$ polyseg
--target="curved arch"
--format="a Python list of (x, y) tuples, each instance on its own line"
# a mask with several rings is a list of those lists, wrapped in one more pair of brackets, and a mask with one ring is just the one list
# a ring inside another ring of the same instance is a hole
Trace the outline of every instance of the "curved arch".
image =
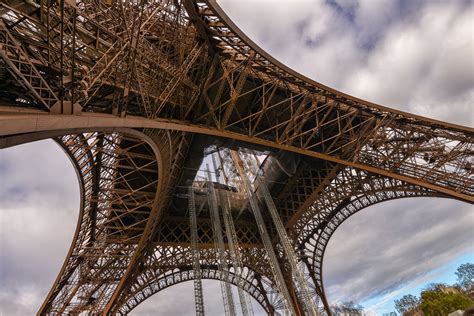
[[(82, 130), (84, 134), (66, 135), (56, 139), (61, 145), (72, 161), (80, 182), (81, 192), (81, 200), (78, 224), (68, 254), (52, 288), (41, 307), (40, 313), (102, 309), (116, 286), (116, 282), (105, 282), (100, 286), (91, 285), (99, 280), (107, 273), (108, 266), (117, 265), (117, 259), (113, 258), (114, 254), (121, 253), (121, 265), (125, 264), (122, 270), (126, 268), (132, 257), (136, 255), (139, 243), (143, 236), (135, 230), (144, 230), (150, 219), (155, 216), (161, 187), (159, 174), (163, 169), (160, 149), (152, 138), (136, 130), (116, 129), (111, 133)], [(56, 135), (50, 132), (32, 138), (27, 137), (25, 142), (45, 138), (55, 137), (66, 131), (55, 131)], [(138, 177), (140, 172), (146, 185), (141, 187), (130, 182), (133, 177)], [(127, 204), (132, 198), (142, 202), (141, 206), (135, 210)], [(126, 238), (133, 242), (122, 246), (113, 240), (118, 238)], [(119, 204), (122, 210), (128, 210), (126, 215), (114, 210)], [(110, 262), (100, 267), (102, 260)], [(101, 293), (101, 299), (96, 299), (96, 293)], [(123, 183), (131, 184), (128, 189), (124, 187)], [(134, 225), (134, 233), (127, 225)], [(141, 162), (134, 156), (140, 156)]]
[(306, 236), (304, 242), (300, 244), (311, 255), (303, 259), (309, 271), (317, 293), (321, 299), (327, 312), (330, 314), (328, 301), (325, 294), (323, 278), (323, 260), (326, 249), (330, 239), (339, 226), (351, 216), (370, 206), (384, 202), (397, 199), (417, 197), (444, 197), (450, 198), (449, 196), (441, 195), (436, 192), (423, 189), (423, 188), (407, 185), (404, 187), (395, 187), (375, 192), (370, 195), (366, 195), (362, 194), (353, 196), (348, 200), (343, 203), (337, 208), (315, 217), (312, 223), (308, 224), (313, 227), (312, 233)]
[[(421, 186), (461, 199), (467, 202), (474, 202), (474, 190), (473, 181), (470, 177), (471, 170), (466, 170), (465, 165), (469, 150), (448, 160), (450, 164), (442, 167), (447, 170), (440, 171), (442, 166), (419, 163), (423, 159), (414, 154), (407, 156), (401, 155), (399, 162), (388, 163), (384, 161), (379, 162), (378, 151), (373, 152), (373, 148), (382, 148), (378, 145), (365, 143), (358, 144), (362, 147), (357, 159), (334, 155), (312, 149), (301, 148), (292, 144), (284, 144), (267, 138), (251, 136), (229, 130), (224, 130), (209, 126), (199, 125), (192, 122), (163, 119), (157, 119), (153, 120), (129, 115), (125, 118), (107, 114), (85, 113), (78, 115), (67, 116), (63, 115), (48, 115), (35, 113), (25, 114), (0, 115), (0, 137), (0, 149), (17, 144), (18, 140), (30, 136), (20, 134), (33, 135), (40, 132), (48, 132), (54, 130), (118, 130), (122, 128), (139, 128), (168, 130), (197, 133), (228, 138), (296, 153), (344, 165)], [(460, 134), (440, 137), (439, 141), (452, 141), (463, 145), (459, 147), (472, 147), (472, 138), (467, 130)], [(376, 138), (377, 142), (390, 143), (391, 139), (381, 140)], [(393, 129), (392, 133), (398, 134), (404, 131)], [(433, 136), (426, 135), (420, 138), (429, 139)], [(390, 153), (382, 152), (383, 156), (390, 156)], [(391, 147), (387, 145), (386, 150), (392, 151)], [(430, 144), (431, 148), (437, 144)]]
[[(194, 279), (194, 274), (191, 267), (186, 267), (176, 271), (166, 272), (162, 274), (153, 282), (147, 285), (142, 291), (142, 295), (133, 295), (131, 299), (126, 302), (119, 310), (122, 315), (127, 314), (147, 299), (159, 292), (179, 283), (190, 281)], [(241, 288), (254, 298), (269, 315), (273, 309), (273, 307), (268, 305), (265, 297), (266, 293), (262, 292), (262, 289), (255, 283), (253, 278), (248, 274), (246, 279), (232, 272), (228, 272), (229, 281), (223, 281), (232, 284), (238, 288), (240, 284), (244, 284)], [(201, 269), (201, 279), (217, 280), (222, 281), (224, 278), (221, 271), (219, 271), (216, 266), (212, 268), (204, 266)]]
[(316, 224), (327, 217), (329, 213), (340, 210), (358, 196), (366, 195), (370, 196), (390, 191), (423, 192), (432, 192), (435, 194), (442, 195), (441, 193), (396, 179), (382, 176), (361, 170), (349, 167), (342, 170), (335, 176), (330, 179), (330, 183), (325, 183), (324, 188), (320, 191), (312, 204), (308, 206), (304, 213), (298, 219), (292, 227), (294, 239), (298, 239), (299, 244), (303, 243), (308, 238), (312, 236)]
[[(88, 193), (86, 187), (92, 188), (92, 184), (86, 185), (86, 178), (91, 183), (93, 176), (86, 177), (86, 173), (83, 170), (84, 164), (81, 169), (81, 165), (72, 152), (65, 143), (66, 143), (66, 139), (57, 138), (55, 140), (64, 151), (73, 165), (75, 171), (79, 182), (80, 194), (80, 207), (76, 227), (72, 241), (62, 266), (53, 284), (40, 309), (43, 310), (46, 306), (47, 302), (51, 299), (54, 294), (54, 289), (58, 286), (61, 277), (65, 274), (68, 269), (68, 264), (71, 260), (72, 254), (81, 237), (82, 230), (81, 227), (84, 223), (85, 209), (87, 208), (86, 203), (86, 194)], [(86, 166), (87, 170), (92, 173), (93, 168), (91, 163), (93, 159), (92, 154), (88, 151), (86, 155), (89, 162)], [(80, 134), (75, 136), (85, 149), (86, 138)], [(43, 138), (37, 139), (30, 139), (24, 142), (25, 143), (39, 140)]]
[[(206, 98), (213, 93), (214, 104), (194, 102), (194, 96), (188, 99), (190, 109), (174, 109), (174, 102), (164, 102), (159, 106), (171, 111), (156, 112), (157, 120), (98, 114), (91, 111), (115, 113), (116, 102), (112, 102), (111, 91), (125, 95), (124, 91), (141, 84), (129, 78), (105, 84), (105, 93), (97, 104), (90, 104), (81, 115), (47, 115), (29, 112), (0, 115), (0, 135), (16, 134), (18, 138), (31, 136), (17, 134), (42, 131), (74, 126), (85, 129), (96, 127), (102, 130), (106, 127), (151, 128), (194, 132), (225, 137), (294, 152), (392, 178), (440, 192), (470, 202), (474, 202), (474, 189), (471, 164), (474, 129), (438, 121), (383, 107), (349, 96), (304, 77), (280, 64), (259, 48), (238, 29), (213, 0), (201, 2), (184, 0), (190, 15), (196, 23), (200, 33), (209, 36), (220, 49), (219, 53), (213, 56), (186, 46), (179, 52), (192, 57), (182, 59), (187, 63), (173, 63), (171, 78), (160, 66), (156, 75), (136, 78), (149, 78), (152, 83), (150, 87), (166, 87), (164, 91), (169, 95), (175, 90), (181, 91), (176, 73), (198, 73), (189, 80), (200, 84), (191, 92)], [(44, 67), (51, 68), (49, 55), (56, 56), (56, 45), (38, 46), (31, 40), (27, 46), (31, 49), (23, 50), (25, 38), (44, 38), (44, 21), (33, 18), (21, 8), (18, 21), (28, 20), (29, 26), (22, 26), (23, 21), (4, 27), (14, 56), (22, 56), (12, 62), (10, 53), (2, 54), (8, 68), (19, 77), (35, 68), (30, 58)], [(160, 186), (171, 176), (161, 173), (153, 204), (138, 244), (134, 243), (130, 252), (134, 254), (131, 259), (120, 248), (112, 250), (112, 255), (128, 257), (110, 262), (121, 273), (110, 303), (112, 305), (140, 272), (136, 270), (143, 262), (142, 255), (158, 221), (160, 208), (156, 201), (161, 194)], [(82, 24), (81, 33), (104, 18), (99, 15), (97, 19), (87, 13), (96, 11), (93, 6), (87, 6), (87, 12), (81, 19), (73, 16), (56, 23), (55, 27), (76, 30), (75, 23)], [(108, 49), (99, 59), (96, 50), (92, 55), (80, 52), (85, 58), (72, 59), (80, 69), (82, 60), (105, 73), (104, 62), (109, 60)], [(150, 106), (144, 100), (155, 95), (141, 92), (133, 92), (137, 97), (127, 97), (128, 101), (144, 99), (135, 103), (135, 108)], [(53, 90), (61, 90), (61, 101), (69, 100), (67, 94), (63, 95), (64, 80), (60, 79), (61, 86), (54, 80), (49, 80)], [(93, 81), (107, 81), (101, 76), (90, 77), (80, 85), (92, 87)], [(229, 94), (212, 91), (208, 83), (220, 81), (218, 91), (233, 91)], [(119, 42), (130, 43), (111, 29), (111, 36)], [(189, 23), (185, 23), (192, 43), (197, 42)], [(141, 64), (141, 68), (149, 69), (157, 61), (161, 64), (161, 60), (153, 60), (146, 64)], [(176, 22), (184, 11), (176, 4)], [(8, 146), (9, 137), (0, 140), (0, 147)], [(146, 32), (139, 32), (136, 43), (147, 42), (141, 40)], [(182, 24), (178, 24), (174, 35), (183, 33)], [(136, 49), (136, 51), (155, 52), (161, 57), (160, 50), (148, 50)], [(195, 63), (202, 67), (199, 71), (189, 70)], [(36, 72), (36, 80), (43, 80), (42, 72)], [(84, 141), (79, 147), (87, 149), (90, 144)], [(125, 66), (113, 72), (109, 76), (121, 73)], [(72, 87), (78, 78), (72, 71)], [(247, 63), (250, 67), (251, 80), (247, 80), (248, 70)], [(337, 207), (351, 201), (342, 199)], [(116, 50), (126, 49), (121, 44), (117, 44)], [(85, 106), (90, 100), (84, 103), (81, 97), (78, 104)], [(95, 152), (88, 157), (90, 161), (95, 160)], [(98, 268), (85, 266), (85, 272)], [(138, 110), (118, 115), (133, 113), (144, 114)], [(167, 168), (160, 165), (158, 173)], [(106, 313), (113, 307), (107, 304)], [(170, 56), (163, 56), (165, 60), (171, 60)], [(116, 46), (110, 42), (105, 47)], [(86, 299), (98, 299), (90, 295)], [(7, 109), (2, 113), (15, 112)], [(77, 53), (72, 49), (72, 58)], [(15, 66), (19, 61), (23, 67)], [(23, 86), (24, 81), (16, 80)]]
[[(162, 290), (166, 284), (161, 284), (163, 278), (167, 280), (167, 276), (176, 272), (185, 272), (191, 274), (187, 276), (192, 277), (192, 256), (188, 255), (192, 248), (177, 246), (163, 246), (157, 245), (154, 252), (155, 256), (148, 261), (147, 265), (142, 266), (140, 275), (137, 279), (141, 281), (132, 286), (130, 291), (125, 298), (118, 303), (116, 310), (123, 312), (138, 304), (137, 299), (141, 302), (158, 291)], [(274, 286), (268, 266), (255, 259), (264, 257), (264, 250), (260, 248), (245, 249), (243, 255), (244, 277), (236, 275), (231, 268), (231, 283), (237, 286), (240, 284), (237, 281), (245, 280), (243, 289), (247, 291), (251, 290), (253, 295), (262, 305), (267, 310), (272, 311), (278, 308), (277, 300), (281, 298), (278, 293), (273, 293)], [(226, 280), (227, 275), (221, 271), (218, 271), (218, 261), (214, 248), (202, 248), (200, 258), (201, 268), (211, 270), (211, 272), (206, 272), (209, 277), (214, 273), (221, 280)], [(226, 251), (226, 260), (230, 260), (230, 253)], [(271, 297), (267, 297), (267, 290), (272, 289), (272, 291), (268, 291)]]
[[(35, 140), (37, 139), (48, 138), (53, 136), (54, 135), (58, 135), (65, 132), (65, 130), (56, 130), (54, 131), (44, 131), (43, 133), (39, 133), (34, 135)], [(103, 129), (111, 131), (118, 131), (122, 129), (118, 128), (91, 128), (88, 130), (101, 130)], [(26, 139), (31, 136), (29, 135), (20, 135), (15, 137), (21, 137), (18, 139)], [(398, 181), (400, 184), (400, 181), (396, 180), (394, 181)], [(75, 131), (78, 131), (76, 128)], [(78, 129), (81, 130), (85, 130), (83, 129)], [(138, 131), (133, 131), (136, 132)]]
[[(182, 155), (182, 151), (186, 151), (187, 135), (183, 133), (173, 133), (168, 130), (150, 129), (143, 132), (133, 129), (117, 127), (84, 127), (50, 130), (9, 136), (3, 139), (3, 145), (12, 146), (48, 138), (56, 138), (71, 159), (81, 184), (81, 210), (79, 216), (78, 226), (68, 255), (50, 293), (42, 305), (40, 312), (52, 307), (52, 302), (64, 286), (65, 279), (70, 278), (74, 269), (70, 263), (72, 257), (77, 256), (77, 244), (82, 244), (90, 230), (81, 226), (86, 220), (89, 215), (84, 212), (86, 206), (85, 202), (86, 188), (91, 189), (98, 180), (94, 181), (94, 156), (91, 152), (98, 152), (96, 142), (92, 145), (81, 133), (88, 133), (88, 138), (98, 138), (93, 135), (126, 135), (138, 139), (142, 139), (142, 145), (150, 145), (155, 153), (150, 160), (159, 165), (158, 172), (162, 175), (158, 176), (158, 181), (148, 181), (147, 186), (154, 185), (156, 189), (152, 210), (155, 210), (155, 214), (149, 216), (149, 220), (144, 220), (148, 234), (140, 233), (133, 234), (140, 240), (132, 243), (132, 253), (139, 254), (134, 259), (138, 261), (146, 259), (146, 246), (157, 225), (161, 215), (160, 210), (166, 203), (166, 199), (168, 195), (165, 191), (169, 189), (168, 182), (172, 177), (173, 169), (177, 169), (175, 158)], [(134, 263), (123, 267), (124, 273), (121, 280), (121, 284), (125, 284), (124, 279), (128, 277), (134, 278), (131, 271), (139, 265)], [(94, 304), (97, 310), (103, 309), (104, 302), (109, 303), (113, 299), (103, 298), (101, 303), (94, 299)], [(59, 299), (65, 301), (70, 301), (75, 294), (76, 288), (70, 296)], [(114, 295), (123, 295), (122, 289), (114, 291)], [(68, 308), (68, 302), (57, 304), (63, 308)], [(77, 308), (88, 308), (76, 302)], [(59, 137), (65, 134), (73, 134), (72, 136)], [(169, 169), (168, 173), (163, 174), (164, 169)], [(159, 197), (161, 201), (160, 205), (156, 204)], [(131, 149), (138, 144), (130, 144)], [(120, 148), (121, 152), (125, 152), (124, 148)], [(141, 199), (134, 199), (130, 197), (130, 199), (138, 201)], [(68, 148), (67, 141), (72, 148)], [(82, 296), (81, 300), (88, 300)], [(127, 286), (135, 282), (131, 281)], [(91, 305), (87, 301), (85, 305)], [(161, 167), (164, 165), (170, 168)], [(97, 186), (97, 190), (102, 189)], [(75, 265), (79, 265), (76, 260)], [(156, 156), (158, 151), (160, 155)], [(86, 158), (90, 159), (88, 163)]]
[[(217, 2), (217, 0), (209, 0), (204, 3), (200, 3), (199, 12), (190, 12), (197, 17), (201, 14), (208, 16), (212, 13), (215, 22), (217, 20), (221, 23), (215, 23), (216, 26), (206, 26), (214, 36), (213, 39), (223, 42), (245, 56), (251, 55), (252, 51), (266, 61), (266, 67), (275, 72), (283, 73), (282, 76), (302, 85), (311, 85), (329, 94), (338, 95), (345, 99), (356, 103), (360, 103), (368, 107), (384, 111), (389, 111), (401, 115), (406, 115), (414, 117), (418, 120), (428, 123), (432, 122), (458, 129), (464, 129), (465, 127), (457, 124), (445, 122), (387, 107), (352, 96), (320, 83), (292, 69), (272, 56), (250, 39), (231, 19)], [(223, 41), (221, 37), (232, 37), (232, 41)], [(249, 49), (240, 48), (238, 47), (244, 47)]]

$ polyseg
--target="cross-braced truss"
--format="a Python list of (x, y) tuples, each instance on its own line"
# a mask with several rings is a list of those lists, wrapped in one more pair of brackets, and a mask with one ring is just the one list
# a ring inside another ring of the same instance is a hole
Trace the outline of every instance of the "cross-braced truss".
[[(308, 79), (279, 63), (252, 42), (226, 15), (215, 1), (179, 0), (128, 1), (108, 0), (5, 0), (0, 5), (0, 148), (52, 137), (62, 146), (77, 171), (81, 189), (81, 204), (77, 228), (69, 253), (52, 288), (38, 314), (118, 313), (126, 314), (151, 295), (174, 284), (195, 278), (188, 207), (189, 183), (195, 179), (206, 148), (214, 146), (230, 149), (265, 152), (268, 157), (257, 169), (255, 186), (246, 192), (227, 183), (214, 186), (219, 196), (233, 193), (226, 220), (236, 227), (231, 246), (226, 238), (216, 251), (207, 195), (213, 185), (195, 184), (197, 247), (201, 277), (227, 281), (246, 290), (270, 314), (289, 304), (296, 314), (308, 313), (308, 298), (303, 274), (295, 273), (295, 259), (287, 254), (291, 245), (297, 253), (314, 293), (315, 313), (330, 312), (322, 280), (323, 255), (330, 237), (341, 223), (357, 211), (379, 202), (406, 197), (425, 196), (453, 198), (470, 203), (474, 202), (474, 129), (434, 120), (391, 109), (355, 98)], [(237, 250), (243, 269), (229, 265)], [(257, 224), (252, 211), (255, 207), (262, 210), (262, 218)], [(277, 257), (269, 256), (271, 252), (261, 238), (271, 241)], [(269, 214), (276, 209), (281, 223)], [(292, 275), (298, 275), (299, 285), (292, 284)], [(225, 199), (219, 199), (218, 210), (223, 210)], [(258, 181), (268, 188), (268, 192), (257, 186)], [(290, 240), (282, 244), (280, 237)]]
[(157, 192), (159, 178), (158, 164), (154, 150), (144, 141), (122, 133), (97, 133), (90, 133), (64, 136), (57, 139), (69, 155), (75, 165), (81, 180), (82, 206), (76, 235), (61, 272), (42, 308), (46, 313), (77, 313), (84, 306), (91, 310), (102, 310), (119, 282), (126, 267), (137, 249), (138, 240), (142, 235), (148, 222), (148, 218), (158, 197)]

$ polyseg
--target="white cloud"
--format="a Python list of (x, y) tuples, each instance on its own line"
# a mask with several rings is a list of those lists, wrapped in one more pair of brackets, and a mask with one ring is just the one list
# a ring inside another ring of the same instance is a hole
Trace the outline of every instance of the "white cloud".
[(445, 265), (454, 258), (467, 252), (474, 252), (473, 234), (471, 228), (474, 222), (474, 215), (470, 205), (452, 200), (429, 198), (412, 198), (381, 203), (362, 211), (351, 218), (338, 229), (330, 241), (324, 260), (324, 280), (327, 294), (330, 301), (361, 301), (397, 290), (407, 283)]
[[(456, 123), (472, 125), (472, 106), (474, 99), (474, 10), (471, 1), (403, 1), (343, 0), (325, 1), (309, 0), (283, 1), (221, 1), (231, 17), (254, 41), (278, 59), (309, 77), (359, 97), (389, 106)], [(77, 182), (69, 161), (57, 146), (47, 141), (0, 151), (0, 265), (0, 309), (4, 314), (18, 315), (34, 313), (49, 289), (68, 249), (75, 225), (79, 204)], [(362, 299), (382, 293), (388, 295), (409, 280), (424, 277), (424, 273), (442, 265), (455, 256), (472, 248), (472, 235), (468, 235), (474, 221), (470, 207), (456, 202), (423, 199), (392, 202), (373, 207), (353, 217), (337, 231), (329, 246), (325, 264), (325, 282), (330, 300)], [(193, 313), (192, 283), (188, 282), (177, 286), (156, 295), (135, 310), (135, 314), (143, 315), (160, 313), (170, 315)], [(217, 281), (205, 284), (208, 315), (223, 313)]]
[(419, 15), (419, 20), (413, 24), (407, 24), (399, 25), (387, 31), (385, 37), (370, 54), (366, 65), (362, 65), (343, 85), (343, 89), (355, 95), (391, 106), (423, 115), (468, 125), (472, 125), (472, 106), (474, 87), (474, 48), (473, 33), (465, 30), (472, 30), (473, 26), (474, 9), (450, 5), (445, 3), (425, 6)]
[(329, 5), (330, 1), (319, 1), (302, 0), (291, 2), (274, 2), (271, 6), (265, 1), (255, 4), (237, 1), (219, 1), (240, 28), (265, 50), (290, 67), (322, 83), (356, 96), (373, 102), (422, 115), (465, 125), (472, 125), (472, 109), (474, 90), (474, 42), (473, 35), (474, 7), (469, 1), (378, 1), (364, 0), (334, 1), (343, 11), (336, 9), (337, 5)]
[(54, 281), (68, 251), (75, 228), (79, 209), (79, 191), (77, 178), (71, 163), (60, 147), (49, 140), (7, 149), (0, 150), (0, 251), (1, 256), (0, 267), (0, 311), (9, 315), (35, 314)]

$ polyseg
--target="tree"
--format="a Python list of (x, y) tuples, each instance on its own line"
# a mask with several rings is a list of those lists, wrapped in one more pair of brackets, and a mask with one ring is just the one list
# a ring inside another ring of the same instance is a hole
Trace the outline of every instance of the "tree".
[(466, 263), (460, 265), (455, 273), (460, 286), (461, 286), (464, 291), (468, 292), (472, 290), (474, 290), (474, 264), (470, 263)]
[(404, 316), (415, 315), (422, 312), (427, 316), (434, 315), (432, 316), (445, 315), (457, 310), (465, 310), (474, 304), (474, 264), (470, 263), (466, 263), (459, 266), (455, 273), (458, 279), (459, 284), (449, 285), (442, 283), (431, 283), (427, 285), (421, 293), (421, 297), (419, 298), (410, 294), (404, 296), (399, 300), (395, 300), (395, 306), (399, 313)]
[(351, 301), (349, 302), (344, 302), (340, 304), (331, 306), (332, 313), (335, 315), (341, 315), (354, 316), (363, 315), (364, 310), (362, 306)]
[(400, 300), (395, 300), (395, 307), (400, 314), (402, 315), (409, 314), (417, 310), (420, 303), (420, 299), (413, 295), (409, 294), (408, 295), (404, 295)]
[(448, 288), (448, 290), (441, 290), (438, 289), (426, 290), (421, 293), (421, 302), (420, 307), (426, 316), (446, 315), (454, 311), (459, 310), (463, 310), (469, 308), (474, 302), (461, 293), (455, 291), (449, 290), (453, 288)]

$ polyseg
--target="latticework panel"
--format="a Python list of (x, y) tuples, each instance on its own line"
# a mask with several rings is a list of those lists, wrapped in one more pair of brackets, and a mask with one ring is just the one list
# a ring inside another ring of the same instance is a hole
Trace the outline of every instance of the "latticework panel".
[(80, 176), (81, 194), (81, 210), (77, 229), (72, 246), (57, 280), (42, 308), (42, 313), (74, 313), (84, 311), (99, 311), (103, 309), (124, 272), (136, 248), (137, 243), (143, 231), (155, 201), (158, 179), (158, 169), (155, 153), (145, 141), (119, 133), (93, 133), (63, 136), (57, 140), (70, 156)]
[[(174, 284), (192, 276), (189, 251), (190, 231), (185, 209), (170, 208), (178, 186), (194, 179), (182, 178), (185, 161), (194, 158), (188, 153), (191, 146), (200, 147), (192, 140), (195, 133), (227, 138), (226, 142), (253, 149), (290, 152), (302, 162), (272, 196), (284, 225), (297, 247), (304, 247), (312, 254), (306, 260), (316, 291), (327, 308), (321, 275), (324, 250), (331, 235), (342, 221), (364, 207), (384, 200), (413, 196), (444, 196), (474, 203), (474, 129), (434, 120), (387, 108), (349, 96), (304, 77), (279, 63), (257, 46), (238, 29), (214, 0), (111, 1), (91, 0), (63, 1), (36, 1), (6, 0), (0, 7), (0, 148), (48, 136), (69, 135), (57, 138), (78, 170), (81, 187), (81, 210), (74, 240), (63, 267), (40, 312), (47, 313), (125, 313), (170, 282)], [(235, 221), (237, 240), (246, 266), (254, 272), (254, 279), (246, 278), (246, 289), (270, 311), (282, 303), (277, 292), (273, 302), (262, 288), (274, 288), (256, 224), (248, 221), (252, 214), (243, 207), (238, 213), (247, 215)], [(213, 235), (208, 216), (199, 215), (197, 227), (203, 270), (211, 278), (222, 278), (212, 247)], [(263, 215), (281, 261), (281, 267), (287, 275), (288, 268), (269, 216)], [(193, 148), (196, 154), (205, 148)], [(230, 283), (240, 276), (232, 275)]]
[[(190, 230), (189, 221), (183, 218), (165, 218), (160, 224), (158, 228), (158, 235), (156, 243), (162, 245), (190, 246)], [(249, 222), (241, 221), (235, 223), (238, 242), (241, 247), (255, 247), (255, 245), (261, 245), (260, 237), (255, 223)], [(213, 234), (211, 224), (209, 219), (201, 219), (197, 222), (198, 240), (200, 247), (213, 247)]]
[[(122, 302), (120, 302), (118, 312), (125, 313), (132, 309), (147, 298), (156, 293), (174, 284), (193, 279), (192, 259), (190, 247), (162, 246), (155, 247), (155, 255), (154, 260), (150, 261), (147, 266), (143, 266), (143, 270), (141, 275), (138, 279), (139, 282), (133, 286), (130, 295)], [(246, 267), (242, 273), (238, 274), (232, 269), (224, 271), (218, 269), (218, 261), (214, 248), (200, 249), (200, 262), (202, 274), (202, 278), (207, 278), (225, 281), (241, 287), (248, 292), (267, 310), (271, 309), (265, 289), (259, 280), (263, 277), (270, 282), (267, 276), (269, 272), (265, 264), (257, 263), (254, 256), (256, 255), (261, 258), (265, 255), (263, 249), (250, 249), (247, 251), (242, 251), (245, 255), (244, 263)], [(243, 284), (236, 281), (243, 278), (245, 280)], [(227, 252), (225, 257), (230, 258)]]
[[(324, 305), (327, 312), (330, 313), (329, 304), (325, 295), (323, 283), (323, 264), (324, 254), (330, 238), (338, 227), (348, 218), (357, 212), (372, 205), (389, 200), (412, 197), (440, 196), (438, 193), (419, 187), (411, 185), (398, 181), (372, 175), (368, 175), (364, 180), (355, 176), (356, 181), (348, 183), (343, 199), (334, 199), (332, 204), (329, 203), (325, 204), (321, 201), (317, 201), (309, 208), (313, 210), (313, 215), (308, 223), (306, 223), (303, 230), (299, 231), (298, 240), (299, 248), (303, 250), (304, 254), (301, 259), (307, 266), (311, 280), (315, 288), (316, 293)], [(331, 186), (325, 191), (333, 191), (334, 195), (341, 194), (336, 191), (339, 186)], [(324, 202), (324, 196), (320, 197)], [(365, 190), (360, 190), (362, 186)]]
[(203, 127), (203, 132), (220, 134), (355, 167), (422, 186), (471, 202), (474, 193), (472, 172), (473, 134), (472, 129), (429, 119), (390, 109), (354, 98), (319, 84), (294, 72), (276, 61), (250, 41), (232, 22), (214, 1), (200, 2), (185, 1), (119, 2), (112, 1), (111, 5), (91, 0), (78, 1), (76, 6), (62, 8), (55, 3), (42, 5), (39, 10), (26, 5), (21, 12), (3, 3), (2, 61), (14, 80), (8, 80), (7, 90), (27, 90), (31, 93), (9, 100), (19, 107), (50, 108), (53, 113), (99, 112), (122, 116), (126, 114), (169, 120), (183, 126)]

